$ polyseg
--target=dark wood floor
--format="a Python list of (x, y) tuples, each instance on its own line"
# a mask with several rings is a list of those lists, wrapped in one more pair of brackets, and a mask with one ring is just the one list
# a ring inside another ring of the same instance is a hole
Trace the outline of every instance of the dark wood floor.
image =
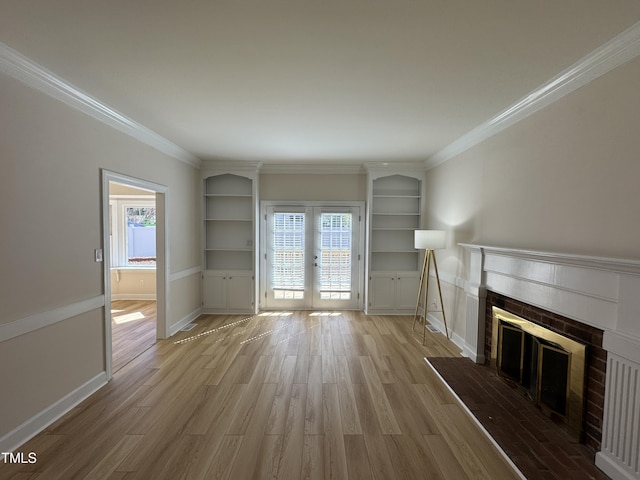
[(114, 373), (156, 343), (156, 301), (148, 301), (114, 300), (111, 304), (112, 332), (112, 372)]
[(607, 480), (607, 476), (594, 465), (594, 453), (584, 445), (570, 438), (563, 428), (544, 415), (535, 404), (497, 375), (494, 369), (484, 365), (477, 365), (465, 358), (447, 358), (442, 357), (428, 359), (445, 380), (529, 480)]
[(429, 333), (424, 347), (420, 335), (411, 332), (411, 317), (365, 316), (361, 311), (320, 315), (310, 312), (294, 312), (288, 315), (224, 316), (201, 316), (195, 329), (158, 342), (118, 370), (108, 384), (20, 448), (21, 452), (36, 452), (36, 464), (0, 465), (0, 480), (37, 479), (175, 480), (222, 479), (373, 479), (396, 480), (427, 479), (438, 480), (493, 479), (508, 480), (520, 478), (424, 360), (424, 356), (458, 356), (458, 349), (442, 335)]

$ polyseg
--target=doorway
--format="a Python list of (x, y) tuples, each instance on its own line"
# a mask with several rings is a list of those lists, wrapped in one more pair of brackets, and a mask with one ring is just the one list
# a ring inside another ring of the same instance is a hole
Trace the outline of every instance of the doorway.
[(337, 205), (316, 204), (288, 205), (264, 204), (263, 228), (264, 236), (263, 275), (264, 309), (357, 309), (361, 307), (360, 288), (363, 269), (361, 264), (362, 214), (360, 205)]
[(167, 338), (168, 265), (166, 259), (168, 233), (167, 228), (167, 187), (124, 175), (103, 170), (102, 175), (104, 280), (105, 290), (105, 367), (108, 379), (116, 371), (152, 345), (156, 338)]

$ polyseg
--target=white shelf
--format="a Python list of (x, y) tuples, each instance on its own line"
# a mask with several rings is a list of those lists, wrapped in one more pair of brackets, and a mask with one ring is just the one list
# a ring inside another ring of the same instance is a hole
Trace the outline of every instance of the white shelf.
[(370, 272), (411, 271), (418, 271), (419, 251), (414, 248), (414, 231), (420, 227), (421, 191), (421, 183), (419, 179), (414, 177), (398, 175), (392, 175), (373, 179), (371, 185), (372, 194), (370, 251), (371, 257)]
[(204, 180), (204, 206), (205, 210), (204, 235), (205, 270), (253, 270), (254, 231), (253, 226), (253, 184), (250, 178), (226, 173), (209, 177)]

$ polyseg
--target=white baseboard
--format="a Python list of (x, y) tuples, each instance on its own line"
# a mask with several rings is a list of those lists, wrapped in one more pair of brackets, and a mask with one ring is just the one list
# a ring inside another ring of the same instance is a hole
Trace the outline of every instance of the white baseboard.
[[(431, 325), (435, 327), (444, 335), (445, 335), (446, 330), (443, 322), (439, 319), (430, 313), (427, 313), (427, 317), (428, 321)], [(450, 340), (458, 347), (463, 351), (465, 346), (465, 340), (459, 335), (454, 332), (449, 328)]]
[(184, 327), (199, 317), (202, 313), (202, 309), (198, 308), (177, 322), (170, 326), (169, 331), (169, 337), (174, 335)]
[(475, 363), (480, 364), (484, 364), (486, 359), (485, 354), (478, 354), (472, 347), (465, 343), (462, 348), (461, 355), (470, 359)]
[(0, 438), (0, 452), (13, 452), (30, 439), (42, 431), (106, 384), (107, 382), (106, 372), (102, 372), (37, 414)]
[(597, 452), (595, 459), (595, 465), (599, 468), (608, 476), (613, 480), (638, 480), (639, 476), (627, 470), (616, 462), (616, 460), (611, 458), (602, 452)]

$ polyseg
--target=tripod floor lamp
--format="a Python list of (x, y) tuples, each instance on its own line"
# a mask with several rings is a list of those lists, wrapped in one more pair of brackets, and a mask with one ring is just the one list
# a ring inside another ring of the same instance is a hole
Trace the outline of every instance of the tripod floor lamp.
[(436, 249), (444, 249), (446, 245), (446, 232), (442, 230), (415, 230), (414, 235), (414, 248), (421, 250), (425, 250), (424, 261), (421, 274), (416, 306), (412, 328), (414, 331), (418, 315), (420, 302), (424, 285), (423, 312), (423, 344), (425, 343), (426, 337), (427, 319), (428, 303), (429, 275), (431, 263), (433, 262), (439, 297), (442, 308), (440, 311), (442, 314), (447, 338), (449, 338), (444, 307), (438, 270), (435, 252)]

